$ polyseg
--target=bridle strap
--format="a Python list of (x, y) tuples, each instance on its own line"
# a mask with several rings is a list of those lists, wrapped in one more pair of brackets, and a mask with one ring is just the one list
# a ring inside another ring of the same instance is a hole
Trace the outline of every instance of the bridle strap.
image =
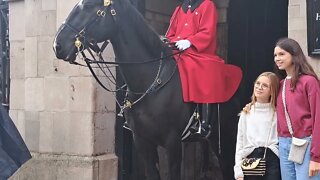
[[(86, 46), (88, 46), (94, 51), (97, 53), (101, 53), (103, 50), (100, 49), (96, 42), (92, 43), (91, 43), (87, 40), (88, 38), (86, 35), (86, 31), (90, 26), (92, 24), (98, 20), (98, 18), (103, 17), (105, 17), (106, 12), (109, 8), (110, 9), (110, 13), (116, 25), (116, 12), (111, 3), (109, 6), (105, 6), (103, 10), (98, 10), (95, 15), (95, 17), (93, 18), (87, 23), (85, 25), (81, 30), (79, 30), (70, 24), (71, 23), (65, 22), (63, 25), (71, 30), (75, 33), (76, 33), (75, 38), (81, 42), (80, 46), (82, 46), (82, 49), (86, 49)], [(105, 45), (101, 46), (104, 48), (107, 46)], [(79, 46), (78, 49), (80, 48)]]
[(94, 77), (100, 86), (104, 89), (109, 92), (117, 92), (117, 90), (111, 90), (108, 88), (104, 86), (104, 85), (97, 76), (95, 72), (94, 72), (92, 67), (88, 60), (86, 59), (88, 59), (85, 54), (86, 53), (82, 52), (81, 53), (83, 57), (85, 62), (86, 62), (87, 66), (89, 69), (91, 73)]

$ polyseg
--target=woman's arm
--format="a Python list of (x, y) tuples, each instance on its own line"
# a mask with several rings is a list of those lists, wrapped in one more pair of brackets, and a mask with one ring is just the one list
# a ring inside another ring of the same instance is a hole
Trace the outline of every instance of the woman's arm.
[(306, 89), (308, 97), (308, 100), (310, 108), (311, 117), (313, 121), (312, 132), (311, 151), (311, 159), (312, 161), (320, 163), (320, 132), (319, 134), (320, 128), (320, 85), (318, 80), (314, 78), (312, 78), (307, 80), (305, 89)]
[(319, 134), (320, 128), (320, 85), (318, 80), (314, 78), (313, 78), (306, 83), (306, 88), (308, 96), (308, 99), (310, 107), (312, 119), (314, 120), (312, 130), (311, 152), (311, 160), (309, 166), (309, 176), (313, 176), (317, 175), (320, 171), (320, 132)]

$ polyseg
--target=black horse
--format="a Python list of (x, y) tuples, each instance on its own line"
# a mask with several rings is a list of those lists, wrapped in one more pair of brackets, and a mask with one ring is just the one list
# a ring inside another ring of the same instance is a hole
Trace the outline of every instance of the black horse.
[(160, 180), (160, 177), (157, 166), (158, 161), (157, 146), (161, 146), (166, 148), (168, 160), (169, 180), (181, 180), (180, 174), (182, 154), (181, 136), (183, 132), (194, 112), (196, 105), (192, 103), (184, 103), (183, 99), (180, 79), (176, 63), (172, 56), (172, 51), (147, 24), (142, 16), (132, 4), (129, 0), (82, 0), (77, 4), (69, 15), (64, 24), (60, 28), (56, 36), (54, 44), (54, 48), (57, 58), (73, 63), (76, 59), (76, 55), (79, 50), (88, 49), (97, 49), (96, 43), (110, 40), (118, 63), (128, 90), (126, 107), (124, 113), (126, 119), (133, 132), (134, 142), (137, 149), (145, 163), (146, 173), (148, 180)]

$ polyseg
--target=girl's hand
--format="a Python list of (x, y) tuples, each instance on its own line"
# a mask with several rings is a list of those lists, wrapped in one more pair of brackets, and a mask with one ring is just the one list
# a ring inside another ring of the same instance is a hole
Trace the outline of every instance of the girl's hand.
[(309, 166), (309, 175), (310, 177), (313, 176), (317, 175), (319, 173), (320, 169), (320, 163), (314, 161), (310, 161)]
[(244, 180), (244, 178), (237, 178), (237, 180)]

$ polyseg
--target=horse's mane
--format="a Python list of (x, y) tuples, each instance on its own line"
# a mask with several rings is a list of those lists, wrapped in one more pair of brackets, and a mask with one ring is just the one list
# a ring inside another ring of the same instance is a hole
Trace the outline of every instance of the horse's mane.
[(158, 50), (163, 48), (166, 47), (164, 43), (162, 42), (158, 33), (150, 26), (142, 15), (134, 6), (130, 5), (128, 5), (132, 7), (125, 8), (127, 12), (131, 18), (132, 21), (130, 22), (132, 25), (140, 27), (138, 32), (137, 30), (137, 32), (142, 41), (150, 43), (153, 47), (149, 49), (158, 49)]

